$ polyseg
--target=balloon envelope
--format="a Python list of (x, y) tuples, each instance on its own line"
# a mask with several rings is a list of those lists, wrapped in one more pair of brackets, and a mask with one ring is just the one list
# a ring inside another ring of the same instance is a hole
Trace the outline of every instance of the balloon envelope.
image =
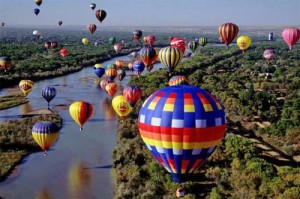
[(263, 56), (266, 60), (270, 61), (271, 60), (275, 57), (275, 50), (273, 49), (266, 49), (263, 54)]
[(250, 47), (251, 43), (251, 38), (248, 36), (242, 35), (244, 36), (239, 36), (237, 39), (237, 44), (241, 51), (242, 50), (244, 52), (246, 50)]
[(224, 43), (228, 46), (235, 38), (238, 35), (239, 29), (237, 25), (232, 23), (226, 23), (219, 26), (219, 34), (222, 41), (222, 43)]
[(32, 91), (34, 86), (34, 82), (30, 80), (21, 80), (19, 83), (19, 87), (21, 91), (22, 91), (25, 96), (26, 96)]
[(214, 96), (205, 90), (194, 86), (181, 85), (179, 86), (169, 86), (158, 90), (145, 100), (139, 112), (138, 121), (138, 125), (139, 131), (143, 140), (154, 157), (172, 176), (174, 181), (180, 182), (182, 176), (193, 172), (201, 166), (213, 152), (221, 141), (225, 134), (226, 126), (226, 121), (224, 109)]
[(42, 149), (46, 152), (56, 141), (59, 136), (59, 127), (54, 123), (53, 122), (39, 121), (40, 122), (36, 122), (32, 128), (32, 135), (34, 139)]
[(93, 107), (90, 103), (83, 101), (79, 101), (72, 103), (69, 108), (69, 112), (74, 121), (80, 126), (80, 130), (82, 130), (82, 126), (88, 121), (93, 114)]
[(185, 76), (179, 75), (178, 76), (174, 76), (170, 79), (168, 83), (170, 85), (168, 86), (181, 85), (189, 85), (189, 81), (188, 80)]
[(101, 78), (105, 73), (105, 68), (101, 66), (103, 65), (100, 64), (95, 64), (93, 68), (94, 68), (94, 71), (98, 78)]
[(176, 38), (171, 38), (170, 43), (170, 44), (172, 47), (176, 47), (180, 49), (183, 54), (185, 51), (185, 40), (179, 37), (174, 37)]
[(294, 44), (299, 40), (300, 36), (300, 29), (296, 28), (287, 28), (283, 30), (282, 35), (283, 40), (284, 40), (289, 47), (290, 51), (291, 50)]
[(123, 95), (130, 105), (131, 106), (133, 107), (138, 101), (139, 100), (141, 99), (142, 95), (142, 91), (139, 87), (135, 86), (128, 86), (130, 87), (126, 87), (123, 91)]
[(5, 72), (11, 65), (11, 59), (8, 57), (1, 57), (0, 60), (0, 65)]
[(127, 115), (131, 113), (132, 109), (132, 108), (126, 100), (123, 95), (119, 95), (115, 97), (114, 97), (112, 101), (112, 105), (115, 111), (121, 118), (125, 118)]
[(56, 89), (53, 87), (49, 86), (42, 89), (42, 96), (48, 103), (48, 107), (51, 100), (52, 102), (52, 99), (54, 99), (57, 93)]
[(102, 21), (106, 18), (107, 14), (106, 11), (102, 10), (97, 10), (95, 14), (96, 18), (102, 23)]
[(174, 47), (170, 46), (172, 47), (168, 47), (162, 48), (159, 52), (159, 59), (163, 65), (167, 68), (167, 70), (171, 71), (179, 64), (183, 57), (183, 53), (182, 52), (179, 48)]

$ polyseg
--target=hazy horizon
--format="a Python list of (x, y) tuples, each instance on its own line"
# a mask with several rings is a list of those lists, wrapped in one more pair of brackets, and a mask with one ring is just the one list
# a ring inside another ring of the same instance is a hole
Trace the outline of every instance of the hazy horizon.
[[(300, 23), (300, 0), (236, 0), (175, 0), (113, 0), (93, 1), (79, 0), (44, 0), (41, 6), (37, 6), (33, 0), (0, 0), (0, 22), (5, 22), (7, 26), (57, 26), (59, 20), (64, 21), (62, 26), (68, 26), (85, 25), (93, 23), (100, 27), (116, 26), (125, 27), (173, 26), (202, 26), (206, 27), (211, 26), (218, 26), (223, 23), (230, 22), (234, 23), (241, 27), (245, 26), (260, 27), (258, 26), (279, 27), (299, 27)], [(101, 23), (95, 18), (95, 11), (101, 8), (107, 12), (107, 18)], [(33, 8), (39, 8), (40, 12), (37, 17), (33, 12)], [(89, 6), (92, 2), (97, 4), (96, 9), (92, 10)]]

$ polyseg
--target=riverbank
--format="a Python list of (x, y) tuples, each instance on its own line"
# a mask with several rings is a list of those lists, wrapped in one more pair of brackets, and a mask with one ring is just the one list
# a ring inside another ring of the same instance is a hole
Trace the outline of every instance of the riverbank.
[(19, 93), (14, 93), (4, 96), (0, 97), (0, 110), (8, 109), (12, 107), (18, 106), (19, 105), (24, 104), (28, 102), (28, 100), (21, 92)]
[[(81, 57), (73, 56), (70, 58), (66, 57), (65, 60), (55, 56), (48, 56), (47, 58), (43, 58), (45, 62), (41, 62), (39, 66), (30, 68), (25, 66), (21, 68), (22, 67), (17, 67), (18, 69), (16, 70), (13, 68), (5, 73), (0, 74), (0, 88), (4, 88), (12, 86), (18, 84), (20, 80), (25, 79), (29, 79), (33, 81), (52, 78), (62, 76), (79, 71), (85, 67), (94, 65), (94, 64), (103, 62), (111, 59), (115, 57), (127, 55), (132, 52), (140, 50), (140, 47), (131, 47), (133, 48), (123, 49), (122, 52), (116, 53), (110, 49), (105, 49), (98, 53), (94, 53), (83, 58)], [(17, 64), (20, 65), (25, 61), (21, 61)], [(52, 65), (47, 66), (49, 61)], [(31, 62), (30, 64), (37, 64)], [(53, 59), (53, 61), (50, 60)]]
[(62, 120), (60, 116), (55, 113), (45, 114), (41, 114), (35, 115), (33, 112), (32, 115), (28, 117), (19, 119), (10, 120), (6, 122), (0, 123), (0, 182), (6, 179), (6, 178), (14, 169), (18, 165), (22, 162), (22, 159), (31, 153), (36, 152), (41, 150), (37, 144), (32, 137), (32, 126), (38, 121), (48, 121), (55, 122), (61, 129), (62, 125)]

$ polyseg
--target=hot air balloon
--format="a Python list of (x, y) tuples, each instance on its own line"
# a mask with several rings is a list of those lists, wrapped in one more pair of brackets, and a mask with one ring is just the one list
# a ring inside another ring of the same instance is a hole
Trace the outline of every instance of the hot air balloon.
[(95, 14), (96, 18), (102, 23), (102, 21), (106, 18), (107, 14), (106, 11), (102, 10), (97, 10)]
[(134, 107), (135, 104), (141, 99), (142, 95), (142, 91), (139, 87), (135, 86), (128, 86), (130, 87), (126, 87), (123, 91), (123, 95), (130, 105), (130, 106)]
[(180, 49), (183, 54), (185, 51), (185, 40), (181, 38), (177, 37), (175, 38), (171, 37), (170, 44), (172, 47), (176, 47)]
[(60, 53), (62, 57), (64, 57), (68, 55), (68, 50), (64, 48), (60, 50)]
[(110, 64), (106, 66), (106, 69), (117, 69), (117, 65), (115, 64)]
[(242, 35), (244, 36), (239, 36), (237, 39), (237, 44), (241, 51), (242, 50), (244, 52), (250, 47), (251, 43), (251, 38), (248, 36)]
[(34, 11), (35, 15), (38, 15), (40, 12), (41, 11), (37, 8), (35, 8)]
[(110, 45), (111, 43), (111, 45), (115, 44), (116, 40), (117, 40), (116, 37), (110, 37), (108, 41)]
[(69, 112), (74, 121), (80, 126), (80, 130), (82, 130), (83, 125), (88, 121), (93, 114), (93, 107), (90, 103), (83, 101), (77, 101), (73, 103), (72, 103), (69, 108)]
[(271, 60), (275, 57), (275, 50), (273, 49), (266, 49), (263, 54), (263, 56), (266, 60), (270, 61)]
[(117, 72), (117, 76), (119, 80), (120, 81), (121, 81), (125, 78), (126, 74), (125, 70), (123, 69), (118, 69)]
[(89, 43), (89, 39), (87, 38), (82, 38), (82, 42), (85, 46), (86, 45)]
[(105, 73), (105, 68), (101, 66), (103, 65), (100, 64), (95, 64), (93, 68), (94, 68), (94, 71), (98, 78), (101, 78)]
[(102, 81), (101, 79), (100, 85), (101, 89), (105, 91), (106, 93), (106, 89), (105, 88), (108, 83), (109, 83), (111, 82), (107, 79), (103, 79)]
[(58, 21), (58, 25), (60, 26), (64, 23), (62, 21)]
[(115, 97), (114, 97), (112, 101), (112, 105), (115, 111), (121, 118), (121, 119), (125, 119), (125, 117), (131, 113), (132, 109), (132, 108), (126, 100), (123, 95), (119, 95)]
[(144, 38), (144, 42), (150, 45), (151, 47), (153, 45), (156, 40), (156, 37), (154, 35), (150, 35), (145, 37)]
[(283, 40), (284, 40), (289, 47), (290, 50), (292, 50), (293, 45), (299, 40), (300, 36), (300, 29), (296, 28), (287, 28), (283, 30), (282, 35)]
[(42, 0), (35, 0), (35, 2), (39, 7), (42, 3)]
[(96, 4), (95, 3), (91, 3), (90, 6), (90, 7), (93, 11), (96, 7)]
[(1, 57), (0, 60), (0, 65), (5, 72), (6, 72), (6, 71), (11, 65), (11, 59), (8, 57)]
[(196, 51), (199, 45), (199, 43), (195, 41), (192, 41), (188, 43), (188, 46), (189, 48), (192, 52), (193, 53)]
[(238, 34), (239, 30), (238, 26), (236, 24), (230, 23), (226, 23), (219, 26), (219, 33), (223, 43), (224, 43), (228, 46), (234, 39)]
[(51, 42), (45, 42), (44, 45), (46, 49), (49, 49), (51, 46)]
[(97, 27), (95, 24), (88, 24), (87, 27), (88, 31), (92, 34), (96, 31)]
[(141, 136), (147, 147), (155, 158), (172, 176), (175, 182), (180, 182), (182, 176), (193, 172), (201, 166), (213, 152), (221, 141), (225, 134), (226, 126), (226, 119), (224, 109), (215, 97), (205, 90), (195, 86), (187, 85), (181, 85), (179, 86), (170, 86), (162, 88), (158, 90), (145, 100), (139, 112), (138, 121), (138, 126)]
[(141, 61), (135, 61), (133, 64), (133, 71), (135, 71), (136, 72), (139, 77), (143, 71), (144, 71), (145, 67), (144, 63)]
[(120, 68), (124, 67), (125, 63), (124, 60), (117, 60), (115, 63), (118, 69), (119, 68)]
[(163, 65), (167, 68), (168, 71), (172, 72), (173, 69), (179, 64), (183, 57), (183, 55), (182, 51), (178, 48), (170, 46), (171, 47), (166, 47), (161, 49), (159, 52), (159, 59)]
[(38, 30), (34, 30), (33, 32), (33, 36), (34, 35), (38, 38), (42, 37), (41, 36), (41, 34)]
[(117, 70), (112, 68), (108, 69), (107, 68), (105, 73), (107, 78), (111, 83), (113, 80), (114, 80), (117, 75)]
[(34, 82), (30, 80), (21, 80), (19, 83), (19, 87), (22, 92), (23, 92), (24, 96), (27, 96), (32, 90), (34, 86)]
[(44, 151), (44, 155), (47, 155), (47, 152), (51, 146), (55, 143), (59, 136), (59, 128), (55, 123), (46, 121), (37, 121), (32, 128), (32, 135), (34, 139), (37, 143)]
[(188, 80), (185, 76), (179, 75), (178, 76), (174, 76), (170, 79), (168, 83), (170, 85), (168, 86), (183, 85), (189, 85), (189, 81)]
[(148, 65), (150, 66), (146, 66), (147, 71), (149, 72), (153, 69), (154, 65)]
[(131, 62), (129, 62), (128, 65), (127, 65), (129, 70), (132, 70), (133, 68), (133, 63)]
[(51, 46), (52, 48), (56, 48), (58, 45), (58, 43), (56, 42), (51, 42)]
[(49, 109), (49, 104), (51, 100), (55, 98), (56, 94), (57, 93), (55, 88), (50, 86), (43, 88), (42, 91), (42, 96), (48, 103), (48, 107)]
[(142, 61), (146, 67), (150, 66), (154, 64), (157, 58), (157, 54), (155, 49), (149, 46), (146, 46), (141, 49), (139, 55), (140, 53), (140, 57)]
[(204, 47), (208, 42), (208, 39), (205, 37), (200, 37), (198, 42), (200, 46)]
[(134, 30), (133, 33), (133, 37), (135, 41), (137, 41), (141, 38), (142, 34), (142, 31), (140, 30)]
[(115, 95), (118, 90), (118, 87), (116, 83), (112, 82), (113, 83), (108, 83), (105, 88), (106, 91), (111, 98)]
[(122, 44), (121, 43), (117, 43), (115, 44), (114, 45), (114, 49), (116, 52), (117, 53), (121, 52), (122, 48)]
[(273, 39), (273, 32), (270, 32), (268, 36), (268, 41), (273, 41), (274, 37)]
[(5, 23), (3, 22), (1, 22), (1, 27), (4, 27)]

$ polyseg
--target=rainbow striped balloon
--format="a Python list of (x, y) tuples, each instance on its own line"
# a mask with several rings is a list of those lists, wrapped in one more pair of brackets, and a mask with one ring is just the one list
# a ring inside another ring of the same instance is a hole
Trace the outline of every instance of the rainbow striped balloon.
[(213, 152), (224, 136), (226, 128), (226, 123), (225, 112), (222, 106), (215, 97), (205, 90), (195, 86), (187, 85), (180, 85), (178, 86), (171, 86), (160, 89), (147, 98), (140, 110), (138, 120), (138, 127), (143, 140), (155, 158), (172, 176), (174, 181), (180, 182), (182, 176), (195, 171), (202, 165)]
[(178, 76), (174, 76), (170, 79), (168, 83), (170, 85), (168, 86), (181, 85), (189, 85), (189, 81), (185, 76), (179, 75)]

